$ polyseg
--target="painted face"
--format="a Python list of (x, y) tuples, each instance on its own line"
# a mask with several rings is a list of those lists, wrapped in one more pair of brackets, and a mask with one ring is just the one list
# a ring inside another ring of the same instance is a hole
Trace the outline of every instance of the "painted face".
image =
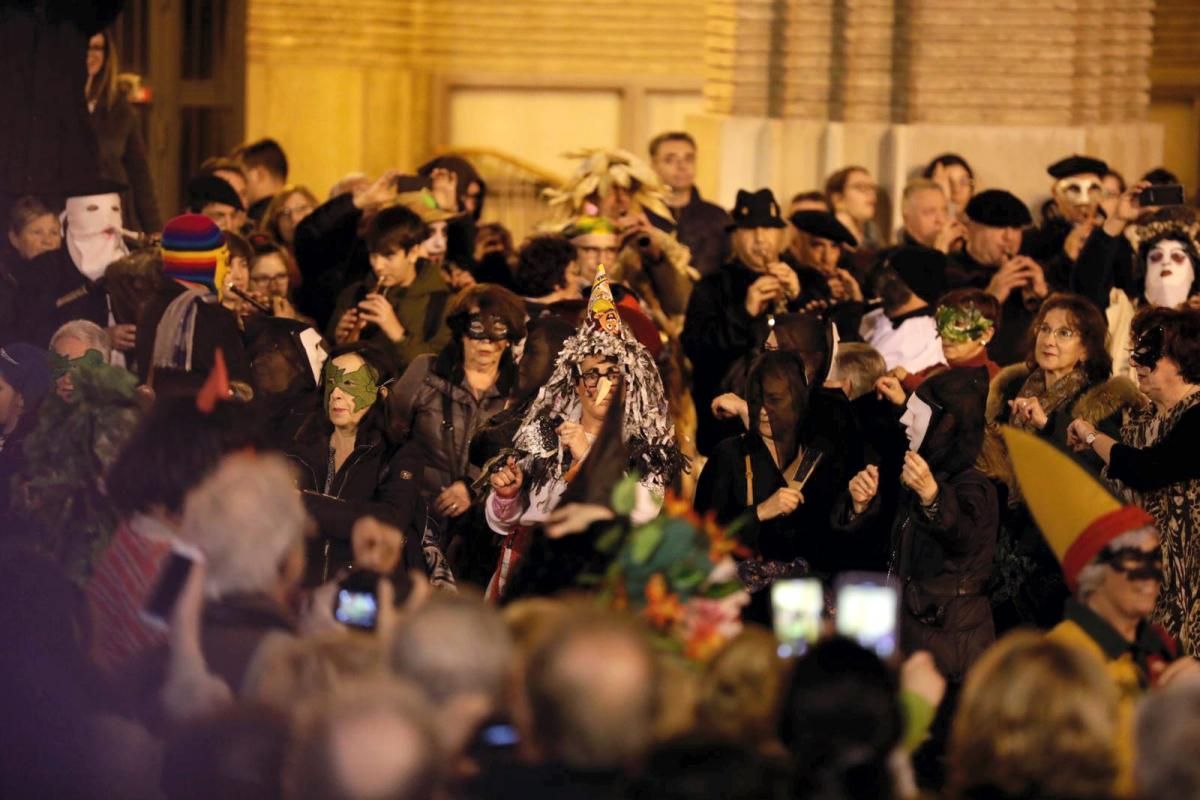
[(1195, 267), (1182, 242), (1167, 239), (1156, 243), (1147, 255), (1145, 286), (1145, 295), (1147, 300), (1157, 306), (1177, 308), (1187, 301), (1195, 276)]
[(121, 237), (122, 222), (120, 196), (115, 193), (67, 198), (63, 216), (66, 226), (66, 239), (68, 252), (79, 271), (91, 280), (97, 280), (103, 275), (108, 264), (125, 255), (128, 251)]
[(1055, 308), (1047, 312), (1036, 331), (1035, 360), (1039, 367), (1048, 372), (1074, 369), (1087, 358), (1087, 352), (1077, 323), (1065, 309)]
[(440, 266), (445, 257), (447, 249), (446, 226), (446, 221), (438, 221), (430, 224), (431, 235), (420, 245), (424, 257), (435, 264)]
[(9, 233), (9, 240), (13, 247), (27, 260), (31, 260), (40, 254), (58, 249), (61, 245), (62, 239), (61, 224), (56, 216), (52, 214), (45, 214), (32, 220), (22, 228), (19, 233)]
[(331, 422), (337, 428), (356, 427), (378, 398), (379, 386), (375, 374), (362, 358), (354, 354), (346, 354), (335, 358), (326, 368), (324, 389), (326, 411)]
[(1092, 174), (1080, 174), (1061, 179), (1055, 184), (1053, 192), (1057, 206), (1066, 220), (1073, 222), (1080, 222), (1090, 218), (1094, 215), (1104, 195), (1104, 188), (1099, 176)]
[(904, 413), (899, 420), (904, 427), (909, 443), (909, 451), (918, 452), (925, 439), (929, 429), (933, 414), (933, 407), (915, 393), (909, 396)]

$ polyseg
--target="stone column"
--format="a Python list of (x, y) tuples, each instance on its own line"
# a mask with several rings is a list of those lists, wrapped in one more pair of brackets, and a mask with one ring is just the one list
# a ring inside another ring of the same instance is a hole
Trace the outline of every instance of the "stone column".
[(743, 116), (764, 117), (773, 114), (776, 89), (772, 81), (778, 49), (773, 40), (779, 23), (776, 0), (710, 0), (707, 4), (704, 57), (705, 79), (704, 92), (707, 110), (711, 113)]
[(834, 4), (830, 118), (835, 121), (858, 122), (884, 122), (893, 119), (893, 76), (894, 30), (896, 18), (896, 0), (837, 0)]

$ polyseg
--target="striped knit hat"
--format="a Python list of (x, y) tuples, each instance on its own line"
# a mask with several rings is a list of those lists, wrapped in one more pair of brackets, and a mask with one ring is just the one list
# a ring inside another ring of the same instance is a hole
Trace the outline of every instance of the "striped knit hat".
[(162, 259), (164, 276), (186, 283), (205, 286), (216, 291), (219, 297), (224, 294), (225, 284), (229, 269), (229, 258), (224, 234), (209, 217), (201, 214), (185, 214), (168, 221), (162, 233)]

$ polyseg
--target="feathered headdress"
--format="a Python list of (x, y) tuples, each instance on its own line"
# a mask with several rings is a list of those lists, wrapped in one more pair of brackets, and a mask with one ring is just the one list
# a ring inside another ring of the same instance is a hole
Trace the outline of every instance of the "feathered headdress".
[(568, 180), (557, 189), (545, 189), (543, 193), (553, 212), (548, 226), (560, 228), (569, 220), (584, 215), (596, 215), (599, 209), (585, 209), (585, 202), (593, 195), (603, 198), (612, 192), (615, 187), (625, 188), (642, 208), (669, 220), (672, 216), (665, 202), (665, 188), (656, 174), (647, 163), (629, 151), (622, 149), (590, 148), (566, 153), (565, 157), (583, 160)]
[(582, 410), (576, 388), (583, 359), (590, 357), (602, 357), (617, 364), (621, 373), (625, 413), (620, 432), (630, 451), (630, 470), (635, 471), (646, 481), (664, 490), (686, 466), (686, 460), (676, 444), (675, 433), (658, 369), (647, 351), (624, 327), (617, 312), (605, 269), (600, 265), (593, 285), (588, 311), (576, 334), (564, 343), (552, 374), (529, 408), (514, 438), (513, 444), (532, 490), (566, 473), (568, 453), (562, 448), (555, 430), (562, 420), (579, 420)]
[(1186, 238), (1195, 250), (1200, 251), (1200, 224), (1193, 209), (1185, 207), (1168, 207), (1143, 216), (1135, 223), (1126, 228), (1125, 234), (1136, 254), (1143, 243), (1163, 234), (1174, 234)]

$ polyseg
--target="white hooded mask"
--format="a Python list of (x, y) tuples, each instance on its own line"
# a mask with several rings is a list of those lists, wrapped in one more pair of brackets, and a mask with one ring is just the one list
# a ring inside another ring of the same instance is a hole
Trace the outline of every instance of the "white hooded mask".
[(61, 219), (64, 224), (64, 236), (68, 252), (77, 269), (90, 280), (95, 281), (103, 276), (108, 265), (129, 253), (121, 235), (122, 225), (120, 194), (110, 193), (68, 198)]
[(1146, 257), (1145, 297), (1147, 301), (1155, 306), (1171, 308), (1179, 308), (1188, 298), (1195, 279), (1195, 267), (1184, 245), (1177, 240), (1165, 239), (1155, 244)]

